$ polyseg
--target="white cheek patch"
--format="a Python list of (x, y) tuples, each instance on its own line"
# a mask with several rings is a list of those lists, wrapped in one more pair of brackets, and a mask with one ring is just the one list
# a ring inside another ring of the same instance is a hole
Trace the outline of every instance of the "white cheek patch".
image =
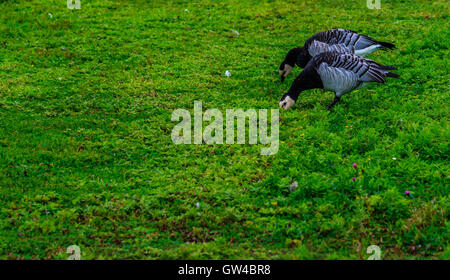
[(287, 110), (295, 104), (295, 101), (291, 98), (288, 96), (287, 95), (285, 99), (286, 103), (285, 109)]
[(287, 64), (285, 64), (284, 71), (285, 75), (284, 73), (284, 77), (285, 77), (292, 71), (293, 67)]
[(279, 102), (279, 106), (284, 109), (287, 110), (295, 104), (295, 102), (291, 97), (287, 96), (283, 99), (283, 100)]

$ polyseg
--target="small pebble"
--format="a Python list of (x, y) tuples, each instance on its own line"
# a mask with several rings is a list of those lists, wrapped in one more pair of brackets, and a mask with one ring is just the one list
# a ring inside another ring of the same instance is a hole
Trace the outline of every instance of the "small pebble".
[(231, 73), (227, 70), (226, 69), (225, 74), (228, 78), (229, 77), (231, 76)]
[(292, 192), (296, 189), (298, 188), (298, 183), (299, 182), (295, 181), (289, 186), (289, 191)]

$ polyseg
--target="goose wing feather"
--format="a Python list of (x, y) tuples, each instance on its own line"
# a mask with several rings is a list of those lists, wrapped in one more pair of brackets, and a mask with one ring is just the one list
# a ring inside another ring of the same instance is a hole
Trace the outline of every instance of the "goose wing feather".
[(355, 51), (354, 47), (350, 46), (347, 46), (343, 44), (328, 44), (320, 41), (314, 40), (309, 46), (308, 51), (311, 56), (311, 57), (315, 57), (317, 55), (321, 53), (333, 51), (340, 53), (352, 53), (352, 55)]
[(358, 87), (363, 83), (374, 82), (384, 83), (386, 74), (382, 66), (372, 60), (367, 59), (351, 54), (346, 54), (334, 52), (326, 52), (314, 58), (315, 62), (315, 67), (322, 80), (325, 88), (336, 92), (337, 93), (346, 93)]
[(354, 72), (346, 70), (347, 69), (333, 67), (329, 65), (325, 62), (322, 62), (317, 70), (322, 82), (325, 89), (336, 92), (338, 95), (346, 93), (354, 89), (359, 86), (360, 82), (358, 80), (358, 76)]
[(333, 29), (331, 30), (323, 31), (316, 34), (307, 41), (307, 46), (311, 45), (313, 41), (318, 41), (326, 43), (331, 45), (336, 44), (342, 44), (348, 47), (354, 47), (355, 50), (361, 50), (379, 44), (377, 41), (368, 36), (360, 34), (354, 31), (346, 29)]

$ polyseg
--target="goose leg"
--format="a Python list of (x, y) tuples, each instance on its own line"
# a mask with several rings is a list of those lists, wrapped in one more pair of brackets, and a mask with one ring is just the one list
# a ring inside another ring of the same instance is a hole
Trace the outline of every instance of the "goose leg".
[(331, 109), (334, 105), (340, 101), (340, 97), (336, 96), (335, 96), (334, 100), (327, 106), (328, 110), (332, 110)]

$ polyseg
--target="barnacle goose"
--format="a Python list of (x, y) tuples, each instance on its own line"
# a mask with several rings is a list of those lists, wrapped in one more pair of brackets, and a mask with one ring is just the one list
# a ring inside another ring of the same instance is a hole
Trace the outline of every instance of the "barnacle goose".
[(397, 68), (392, 66), (384, 66), (379, 64), (372, 60), (363, 58), (353, 54), (333, 52), (324, 52), (311, 59), (304, 69), (294, 81), (287, 93), (283, 95), (279, 103), (280, 107), (287, 110), (295, 104), (300, 93), (303, 91), (316, 88), (321, 88), (335, 92), (335, 97), (332, 103), (327, 106), (329, 110), (340, 100), (341, 96), (358, 88), (360, 88), (372, 82), (385, 83), (387, 77), (397, 78), (400, 76), (387, 70), (397, 70)]
[(285, 78), (296, 64), (303, 69), (309, 60), (318, 54), (329, 51), (334, 51), (355, 54), (360, 56), (364, 56), (380, 49), (394, 49), (395, 45), (390, 43), (377, 41), (365, 35), (361, 35), (354, 31), (343, 29), (331, 29), (333, 30), (323, 31), (318, 33), (309, 38), (305, 43), (303, 47), (294, 48), (289, 51), (285, 59), (280, 66), (280, 71), (281, 81), (283, 82)]

